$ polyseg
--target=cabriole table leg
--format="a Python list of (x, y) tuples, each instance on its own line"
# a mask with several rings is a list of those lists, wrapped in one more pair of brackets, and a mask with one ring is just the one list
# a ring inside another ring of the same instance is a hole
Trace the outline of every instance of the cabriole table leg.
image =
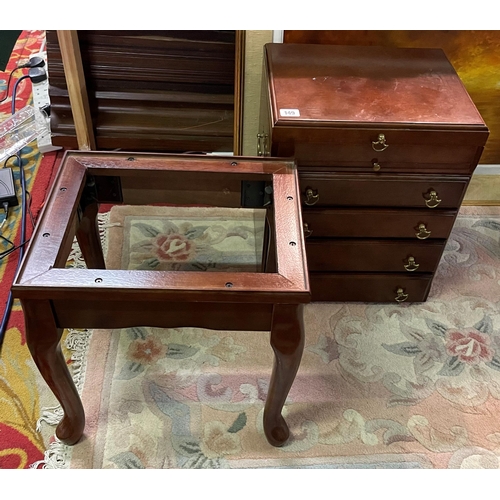
[(81, 219), (76, 234), (77, 240), (88, 269), (106, 269), (103, 253), (98, 227), (97, 218), (99, 205), (95, 201), (85, 206), (82, 212)]
[(275, 354), (274, 364), (264, 411), (264, 420), (263, 424), (266, 437), (270, 444), (274, 446), (283, 446), (289, 438), (290, 431), (281, 413), (282, 409), (299, 367), (304, 347), (303, 305), (287, 305), (279, 304), (274, 306), (271, 334), (271, 345)]
[(64, 411), (64, 416), (56, 430), (56, 436), (64, 443), (70, 445), (75, 444), (82, 436), (85, 424), (85, 418), (83, 406), (61, 350), (60, 341), (64, 329), (57, 328), (49, 300), (37, 300), (23, 299), (22, 304), (25, 320), (27, 343), (34, 361), (44, 379), (61, 405)]

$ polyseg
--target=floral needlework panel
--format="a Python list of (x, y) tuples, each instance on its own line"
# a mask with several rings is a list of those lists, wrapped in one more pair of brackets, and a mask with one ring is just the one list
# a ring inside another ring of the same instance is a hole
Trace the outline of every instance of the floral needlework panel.
[[(115, 207), (113, 214), (117, 225), (110, 227), (110, 232), (123, 231), (123, 253), (119, 268), (133, 270), (193, 271), (244, 271), (255, 272), (260, 270), (264, 231), (265, 211), (256, 209), (177, 207), (141, 207), (144, 212), (141, 216), (127, 214), (130, 207)], [(167, 219), (163, 214), (167, 209), (169, 214)]]

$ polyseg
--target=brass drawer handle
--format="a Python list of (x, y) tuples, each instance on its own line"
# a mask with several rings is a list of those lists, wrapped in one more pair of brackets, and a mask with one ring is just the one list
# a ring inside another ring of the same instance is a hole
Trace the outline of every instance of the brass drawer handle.
[(306, 198), (304, 202), (304, 203), (309, 206), (315, 205), (319, 200), (319, 195), (317, 191), (310, 188), (307, 188), (305, 194)]
[(418, 227), (418, 231), (419, 232), (415, 233), (417, 238), (422, 240), (426, 239), (431, 235), (431, 231), (428, 231), (425, 224), (424, 223), (420, 223)]
[(408, 258), (408, 262), (404, 267), (407, 271), (412, 272), (418, 269), (419, 268), (419, 264), (416, 263), (414, 258), (415, 257), (411, 256)]
[(374, 161), (372, 162), (373, 170), (377, 172), (380, 171), (381, 167), (381, 165), (377, 162)]
[(383, 151), (389, 147), (390, 146), (386, 143), (386, 139), (384, 134), (379, 134), (378, 136), (378, 140), (376, 141), (372, 141), (372, 147), (374, 151), (379, 152)]
[(396, 302), (398, 302), (398, 303), (406, 301), (408, 298), (408, 294), (404, 293), (404, 289), (402, 288), (398, 288), (397, 290), (397, 294), (395, 298)]
[(442, 200), (438, 198), (438, 195), (436, 191), (432, 190), (430, 190), (429, 194), (428, 192), (429, 197), (428, 199), (424, 197), (426, 206), (430, 208), (434, 208), (438, 206), (441, 202)]
[(304, 222), (303, 225), (303, 229), (305, 238), (307, 238), (311, 236), (313, 231), (310, 229), (308, 223)]

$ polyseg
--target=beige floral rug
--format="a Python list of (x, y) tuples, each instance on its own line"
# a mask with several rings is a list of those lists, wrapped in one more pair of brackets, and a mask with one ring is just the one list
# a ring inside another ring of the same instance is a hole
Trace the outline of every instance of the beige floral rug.
[[(306, 346), (302, 363), (283, 411), (293, 437), (282, 449), (268, 445), (262, 430), (262, 415), (273, 358), (267, 332), (221, 332), (190, 328), (164, 330), (146, 327), (111, 331), (93, 331), (86, 355), (86, 372), (82, 395), (87, 417), (84, 439), (72, 449), (65, 447), (61, 465), (78, 468), (500, 468), (500, 208), (462, 208), (441, 261), (428, 302), (419, 304), (316, 303), (305, 307)], [(164, 207), (155, 215), (130, 207), (110, 211), (108, 262), (134, 269), (156, 269), (171, 265), (213, 269), (212, 257), (229, 237), (237, 240), (238, 250), (224, 265), (235, 266), (235, 254), (246, 254), (239, 262), (249, 267), (251, 253), (262, 244), (251, 230), (252, 220), (229, 222), (218, 229), (186, 214), (168, 215), (170, 208)], [(198, 242), (202, 258), (196, 261)], [(181, 259), (172, 258), (176, 251)]]

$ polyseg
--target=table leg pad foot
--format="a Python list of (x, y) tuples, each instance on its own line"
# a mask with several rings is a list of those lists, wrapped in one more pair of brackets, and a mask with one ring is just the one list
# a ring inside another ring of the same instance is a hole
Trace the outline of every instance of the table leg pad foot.
[(264, 420), (264, 430), (266, 437), (268, 441), (272, 446), (279, 447), (283, 446), (288, 441), (290, 434), (289, 429), (283, 417), (281, 415), (271, 423), (269, 423)]

